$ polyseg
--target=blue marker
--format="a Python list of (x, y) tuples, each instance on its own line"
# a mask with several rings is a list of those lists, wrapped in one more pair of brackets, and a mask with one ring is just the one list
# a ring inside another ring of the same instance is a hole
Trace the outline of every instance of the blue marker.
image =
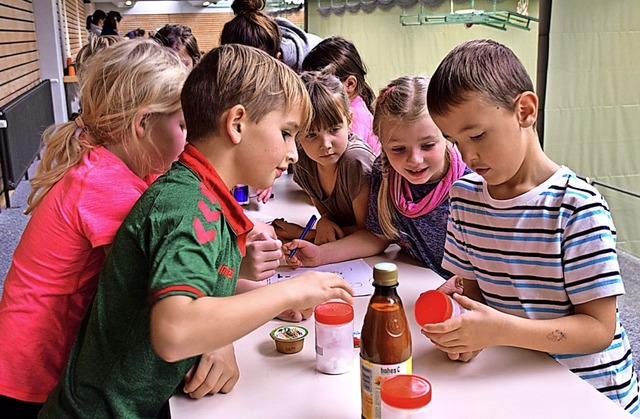
[[(303, 240), (306, 235), (307, 235), (308, 231), (312, 228), (315, 223), (317, 219), (316, 215), (312, 215), (301, 234), (299, 238), (301, 240)], [(297, 248), (294, 248), (290, 253), (288, 258), (292, 258), (296, 252)]]

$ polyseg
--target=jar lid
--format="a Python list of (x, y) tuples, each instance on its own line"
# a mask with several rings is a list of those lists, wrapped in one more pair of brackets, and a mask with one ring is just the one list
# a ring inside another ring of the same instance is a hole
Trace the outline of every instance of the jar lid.
[(342, 302), (327, 302), (316, 306), (314, 312), (316, 321), (320, 323), (333, 325), (344, 324), (350, 322), (354, 319), (354, 310), (352, 305)]
[(450, 297), (442, 292), (437, 290), (430, 290), (421, 294), (417, 299), (414, 310), (415, 318), (420, 326), (427, 324), (439, 323), (451, 318), (453, 311), (453, 304)]
[(296, 341), (304, 339), (308, 335), (308, 330), (302, 326), (292, 325), (287, 325), (285, 326), (280, 326), (274, 329), (270, 332), (270, 336), (275, 340), (280, 341)]
[(431, 401), (432, 395), (432, 391), (430, 383), (424, 378), (416, 375), (396, 375), (388, 378), (384, 379), (381, 385), (381, 398), (383, 402), (390, 406), (402, 409), (417, 409), (425, 406)]
[(398, 281), (398, 269), (396, 265), (392, 263), (386, 262), (382, 262), (374, 265), (373, 280), (374, 285), (388, 286), (392, 286), (397, 285)]

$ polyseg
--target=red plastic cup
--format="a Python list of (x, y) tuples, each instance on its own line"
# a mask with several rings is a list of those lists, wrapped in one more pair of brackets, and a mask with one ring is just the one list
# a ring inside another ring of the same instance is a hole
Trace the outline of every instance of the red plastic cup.
[(439, 323), (447, 320), (461, 313), (464, 309), (461, 308), (458, 303), (449, 296), (438, 290), (429, 290), (420, 295), (416, 302), (414, 312), (415, 318), (419, 325)]
[[(381, 385), (381, 397), (383, 404), (383, 419), (386, 417), (423, 417), (420, 413), (430, 402), (432, 398), (432, 390), (430, 382), (422, 377), (415, 375), (396, 375), (384, 379)], [(390, 410), (387, 415), (387, 410)]]

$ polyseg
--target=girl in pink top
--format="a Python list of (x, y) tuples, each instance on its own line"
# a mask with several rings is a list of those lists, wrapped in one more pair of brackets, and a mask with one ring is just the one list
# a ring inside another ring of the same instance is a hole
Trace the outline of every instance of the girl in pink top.
[(366, 68), (354, 44), (341, 37), (331, 37), (322, 41), (311, 50), (304, 60), (302, 66), (303, 71), (322, 71), (336, 75), (343, 84), (350, 100), (350, 109), (352, 113), (350, 132), (356, 135), (369, 145), (376, 156), (380, 154), (380, 144), (372, 129), (373, 118), (372, 113), (372, 105), (375, 98), (374, 92), (365, 80)]
[(132, 206), (148, 186), (147, 181), (166, 171), (184, 148), (186, 135), (180, 101), (180, 92), (188, 71), (176, 54), (155, 42), (143, 40), (117, 43), (94, 56), (84, 75), (81, 94), (83, 107), (82, 116), (74, 120), (48, 129), (43, 135), (46, 146), (43, 158), (32, 181), (32, 190), (26, 212), (32, 215), (15, 251), (0, 303), (0, 385), (0, 412), (11, 417), (34, 417), (57, 382), (66, 363), (81, 322), (92, 300), (104, 259), (117, 230)]

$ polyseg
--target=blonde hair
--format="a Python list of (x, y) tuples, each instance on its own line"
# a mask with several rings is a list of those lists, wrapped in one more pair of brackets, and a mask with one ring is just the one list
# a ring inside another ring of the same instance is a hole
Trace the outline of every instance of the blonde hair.
[(93, 36), (89, 38), (89, 42), (81, 48), (76, 56), (75, 62), (76, 68), (76, 72), (79, 82), (81, 82), (82, 76), (91, 58), (100, 51), (105, 49), (111, 45), (125, 39), (116, 35), (106, 35), (104, 36)]
[(347, 92), (338, 78), (334, 75), (315, 71), (309, 71), (302, 73), (301, 77), (308, 91), (312, 105), (313, 111), (313, 115), (310, 130), (318, 131), (342, 124), (344, 118), (349, 124), (351, 121), (351, 114)]
[(185, 83), (182, 93), (182, 101), (189, 142), (202, 141), (222, 131), (223, 123), (222, 118), (224, 113), (235, 105), (243, 105), (251, 121), (258, 123), (268, 114), (275, 110), (300, 110), (302, 117), (299, 133), (307, 131), (311, 120), (312, 110), (308, 93), (300, 77), (291, 69), (283, 63), (258, 49), (240, 44), (226, 44), (210, 51), (192, 71)]
[(161, 169), (155, 167), (147, 147), (138, 140), (135, 129), (136, 115), (142, 111), (149, 117), (173, 113), (180, 109), (180, 92), (188, 71), (174, 52), (150, 40), (132, 40), (114, 44), (95, 56), (83, 77), (81, 92), (83, 107), (81, 119), (50, 127), (43, 133), (43, 140), (46, 148), (41, 162), (32, 181), (32, 191), (28, 199), (27, 214), (34, 210), (46, 194), (65, 174), (69, 169), (77, 164), (90, 149), (105, 145), (121, 145), (132, 159), (134, 167), (130, 167), (135, 174), (145, 175)]
[(397, 126), (403, 123), (418, 121), (428, 114), (426, 100), (429, 78), (422, 76), (404, 76), (391, 81), (386, 87), (381, 89), (374, 103), (373, 131), (378, 137), (382, 146), (380, 156), (381, 171), (383, 175), (378, 194), (378, 215), (380, 226), (385, 237), (391, 240), (398, 238), (400, 234), (395, 225), (396, 211), (390, 193), (388, 174), (391, 167), (387, 156), (384, 150), (384, 146), (389, 139), (381, 136), (383, 125), (392, 128), (386, 130), (387, 136)]

